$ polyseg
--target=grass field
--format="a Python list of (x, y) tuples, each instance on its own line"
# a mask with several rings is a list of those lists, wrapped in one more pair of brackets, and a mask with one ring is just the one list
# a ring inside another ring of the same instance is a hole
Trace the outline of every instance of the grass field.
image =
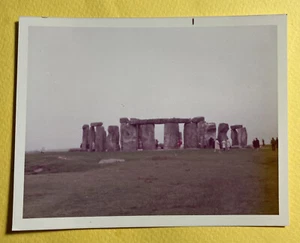
[[(221, 153), (215, 153), (211, 150), (142, 151), (129, 153), (122, 152), (106, 153), (67, 152), (26, 154), (24, 193), (24, 218), (57, 217), (106, 216), (133, 215), (211, 215), (264, 214), (278, 214), (278, 157), (277, 153), (268, 148), (257, 151), (250, 149), (237, 149)], [(98, 164), (99, 160), (106, 158), (121, 158), (127, 161), (109, 164)]]

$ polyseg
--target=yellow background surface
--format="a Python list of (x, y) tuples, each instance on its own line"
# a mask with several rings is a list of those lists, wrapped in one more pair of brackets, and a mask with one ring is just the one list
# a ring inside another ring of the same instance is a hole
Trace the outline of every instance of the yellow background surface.
[[(0, 147), (0, 242), (129, 242), (133, 243), (148, 242), (278, 242), (300, 242), (300, 166), (298, 153), (300, 144), (300, 133), (298, 128), (300, 112), (299, 106), (300, 102), (299, 92), (300, 86), (299, 82), (300, 66), (300, 0), (187, 0), (183, 1), (167, 0), (74, 0), (0, 0)], [(288, 88), (289, 96), (288, 100), (289, 138), (289, 181), (290, 225), (286, 227), (211, 227), (167, 228), (75, 230), (21, 233), (10, 233), (11, 220), (13, 157), (12, 158), (14, 132), (15, 82), (16, 43), (15, 24), (20, 16), (78, 17), (172, 17), (203, 16), (254, 15), (261, 15), (263, 14), (288, 14)]]

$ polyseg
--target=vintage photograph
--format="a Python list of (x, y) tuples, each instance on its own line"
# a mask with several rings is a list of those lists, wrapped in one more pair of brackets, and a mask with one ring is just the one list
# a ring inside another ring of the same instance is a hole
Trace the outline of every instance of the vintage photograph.
[(280, 207), (279, 154), (286, 158), (285, 149), (281, 151), (281, 146), (286, 140), (286, 128), (279, 125), (279, 51), (279, 37), (278, 25), (270, 24), (201, 26), (201, 18), (183, 20), (183, 25), (167, 27), (153, 26), (122, 26), (104, 27), (76, 25), (65, 26), (45, 25), (32, 25), (27, 28), (26, 73), (26, 88), (23, 162), (22, 188), (22, 219), (40, 219), (117, 216), (279, 216)]

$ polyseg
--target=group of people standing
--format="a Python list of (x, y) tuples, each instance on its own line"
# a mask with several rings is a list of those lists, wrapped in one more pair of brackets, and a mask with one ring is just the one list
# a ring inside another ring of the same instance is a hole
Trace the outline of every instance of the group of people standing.
[(216, 139), (215, 142), (214, 151), (216, 152), (218, 151), (219, 153), (222, 148), (223, 151), (230, 150), (231, 146), (231, 144), (229, 140), (227, 139), (228, 140), (224, 140), (220, 143), (218, 139)]
[[(261, 145), (260, 146), (260, 141), (257, 139), (259, 138), (255, 138), (252, 142), (253, 148), (255, 149), (259, 149)], [(266, 145), (264, 144), (264, 140), (262, 138), (262, 143), (263, 145), (262, 146)]]
[[(259, 140), (257, 138), (253, 140), (252, 143), (254, 149), (260, 149), (258, 148), (263, 147), (265, 146), (265, 142), (263, 138), (262, 141), (262, 145), (261, 145)], [(273, 136), (270, 143), (273, 151), (276, 151), (274, 150), (278, 149), (278, 138), (277, 136), (275, 140)]]

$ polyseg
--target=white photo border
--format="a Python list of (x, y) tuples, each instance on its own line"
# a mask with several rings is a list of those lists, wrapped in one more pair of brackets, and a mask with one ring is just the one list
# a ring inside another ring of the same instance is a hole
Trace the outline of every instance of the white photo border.
[[(20, 17), (19, 24), (18, 57), (16, 111), (14, 175), (13, 220), (12, 231), (35, 230), (72, 229), (97, 228), (154, 227), (193, 226), (287, 226), (289, 222), (288, 191), (288, 137), (287, 82), (287, 15), (246, 16), (218, 17), (207, 17), (165, 18), (111, 18), (95, 19), (79, 18), (75, 19), (59, 18), (29, 17)], [(277, 77), (278, 99), (278, 108), (279, 158), (278, 162), (279, 190), (279, 215), (205, 215), (161, 216), (128, 216), (82, 217), (52, 218), (43, 218), (23, 219), (23, 212), (24, 180), (25, 148), (26, 120), (27, 83), (28, 61), (28, 46), (29, 26), (52, 27), (104, 27), (108, 28), (121, 27), (142, 27), (146, 28), (150, 27), (186, 27), (193, 28), (197, 27), (236, 26), (261, 26), (267, 25), (277, 26), (277, 53), (278, 73)]]

